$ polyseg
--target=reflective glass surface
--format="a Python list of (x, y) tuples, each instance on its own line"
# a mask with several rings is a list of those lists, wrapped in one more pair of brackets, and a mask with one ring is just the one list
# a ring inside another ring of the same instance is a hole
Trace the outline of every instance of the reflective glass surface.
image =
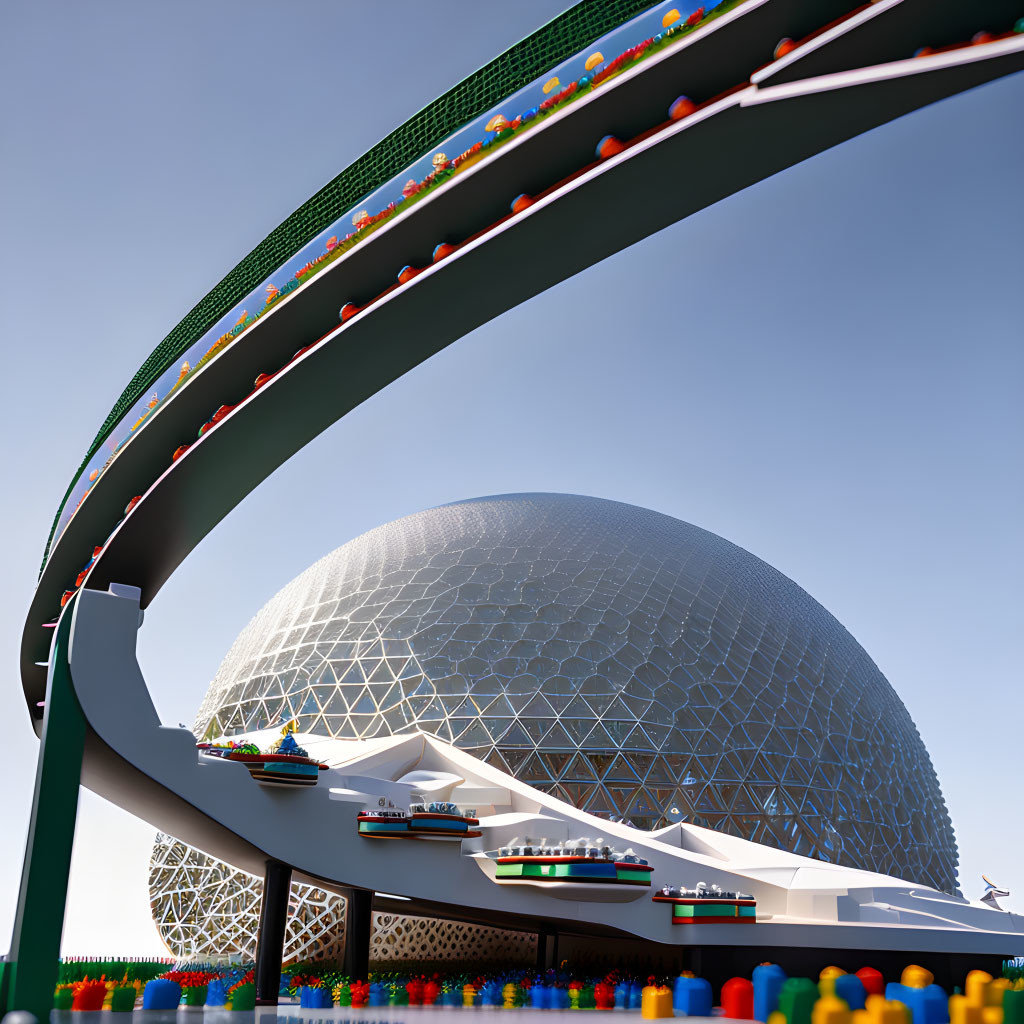
[(463, 747), (491, 764), (592, 813), (627, 819), (642, 828), (683, 820), (825, 860), (887, 873), (954, 891), (957, 847), (930, 758), (905, 707), (866, 652), (832, 615), (793, 582), (750, 553), (698, 527), (634, 506), (580, 496), (532, 494), (477, 499), (428, 510), (370, 531), (319, 561), (276, 595), (241, 633), (212, 682), (195, 724), (198, 735), (233, 734), (298, 719), (299, 729), (343, 738), (369, 738), (420, 729)]

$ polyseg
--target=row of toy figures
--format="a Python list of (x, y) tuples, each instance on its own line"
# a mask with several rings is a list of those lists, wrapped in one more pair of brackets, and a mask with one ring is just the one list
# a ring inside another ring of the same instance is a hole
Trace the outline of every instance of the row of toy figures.
[[(903, 971), (900, 982), (886, 984), (880, 972), (866, 967), (851, 975), (836, 966), (823, 969), (817, 984), (809, 978), (788, 977), (779, 965), (764, 964), (755, 968), (750, 979), (733, 977), (721, 987), (721, 1013), (727, 1018), (762, 1021), (766, 1024), (1024, 1024), (1024, 981), (995, 978), (980, 969), (968, 973), (964, 993), (947, 994), (927, 969), (912, 964)], [(678, 1015), (710, 1016), (712, 1012), (712, 990), (708, 981), (685, 974), (675, 980), (673, 988), (649, 986), (643, 990), (641, 1009), (643, 1018), (654, 1019)]]
[(200, 976), (201, 972), (167, 972), (180, 977), (162, 977), (149, 980), (143, 987), (141, 982), (124, 985), (103, 980), (85, 980), (57, 986), (54, 998), (54, 1007), (59, 1010), (130, 1012), (134, 1010), (141, 989), (143, 1010), (174, 1010), (180, 1005), (221, 1007), (232, 1010), (253, 1010), (255, 1005), (255, 987), (250, 977), (232, 984), (217, 976)]
[(641, 1005), (641, 986), (637, 983), (614, 983), (600, 980), (592, 984), (576, 980), (566, 986), (522, 983), (492, 979), (474, 985), (413, 978), (407, 981), (342, 982), (330, 988), (323, 984), (303, 985), (298, 991), (301, 1008), (329, 1008), (336, 1004), (340, 1006), (366, 1007), (435, 1005), (453, 1007), (483, 1006), (510, 1009), (524, 1007), (539, 1009), (639, 1009)]

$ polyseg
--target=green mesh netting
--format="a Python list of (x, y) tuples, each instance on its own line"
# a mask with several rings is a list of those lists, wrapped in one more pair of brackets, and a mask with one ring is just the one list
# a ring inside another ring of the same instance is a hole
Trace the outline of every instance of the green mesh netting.
[[(151, 353), (120, 396), (95, 437), (61, 503), (62, 509), (84, 468), (116, 424), (204, 332), (299, 249), (360, 200), (431, 149), (434, 144), (615, 27), (651, 6), (656, 0), (583, 0), (516, 44), (418, 112), (347, 167), (276, 228), (242, 260), (182, 319)], [(46, 545), (48, 553), (60, 513), (59, 508)]]

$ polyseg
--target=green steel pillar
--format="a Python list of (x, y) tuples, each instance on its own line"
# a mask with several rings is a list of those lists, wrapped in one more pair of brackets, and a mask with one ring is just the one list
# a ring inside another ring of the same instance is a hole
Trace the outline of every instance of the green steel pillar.
[(75, 600), (65, 608), (57, 627), (50, 655), (42, 737), (39, 751), (32, 807), (8, 968), (6, 1010), (30, 1010), (42, 1023), (49, 1019), (57, 977), (71, 856), (76, 822), (86, 722), (72, 686), (68, 660), (68, 650)]

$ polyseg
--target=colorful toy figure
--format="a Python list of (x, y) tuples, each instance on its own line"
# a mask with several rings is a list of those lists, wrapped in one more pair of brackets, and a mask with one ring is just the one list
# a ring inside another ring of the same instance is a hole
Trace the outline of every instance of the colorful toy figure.
[(835, 979), (833, 984), (835, 996), (845, 1001), (852, 1011), (864, 1009), (867, 995), (863, 982), (856, 974), (844, 974)]
[(362, 981), (354, 981), (349, 984), (351, 1004), (352, 1008), (363, 1008), (368, 1005), (370, 986), (368, 982)]
[(778, 1008), (779, 993), (786, 978), (785, 972), (777, 964), (765, 963), (754, 968), (752, 975), (754, 1006), (754, 1018), (764, 1024), (768, 1021), (770, 1014)]
[(735, 977), (726, 981), (722, 986), (721, 1001), (724, 1016), (735, 1019), (750, 1020), (754, 1018), (753, 983), (747, 978)]
[(782, 985), (779, 996), (779, 1009), (784, 1016), (787, 1024), (811, 1024), (811, 1016), (814, 1005), (819, 995), (817, 986), (810, 978), (788, 978)]
[(811, 1024), (850, 1024), (852, 1017), (850, 1009), (843, 1000), (832, 995), (826, 995), (819, 999), (814, 1005), (811, 1016)]
[(680, 975), (674, 982), (672, 1000), (674, 1009), (686, 1016), (710, 1016), (712, 1009), (712, 990), (710, 982), (702, 978)]
[(672, 995), (672, 991), (664, 986), (647, 985), (642, 991), (641, 1013), (642, 1019), (660, 1019), (674, 1016)]

